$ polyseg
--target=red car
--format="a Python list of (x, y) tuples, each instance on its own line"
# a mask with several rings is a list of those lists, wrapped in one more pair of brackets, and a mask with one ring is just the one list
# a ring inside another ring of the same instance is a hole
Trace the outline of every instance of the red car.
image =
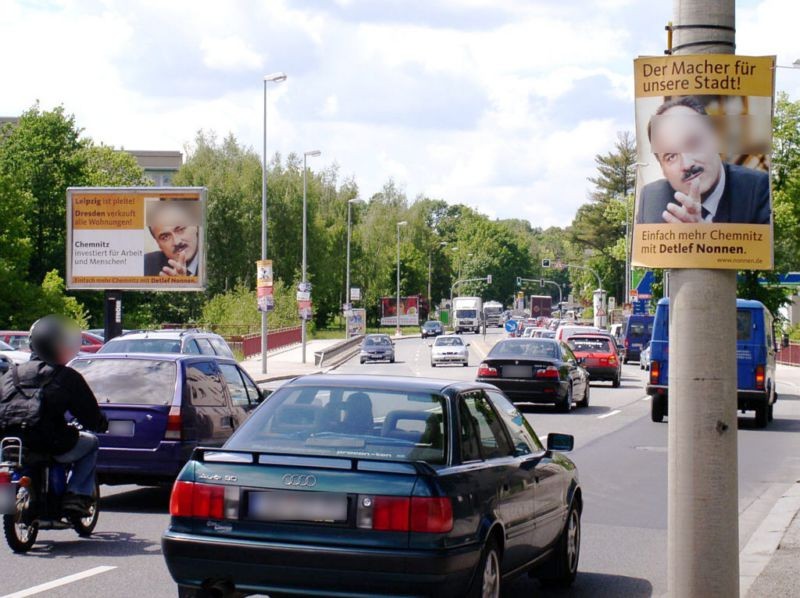
[(620, 387), (622, 364), (613, 338), (608, 335), (593, 333), (584, 333), (571, 336), (567, 342), (568, 346), (572, 349), (576, 357), (582, 361), (582, 367), (589, 372), (590, 380), (606, 380), (612, 382), (613, 387)]
[[(29, 344), (29, 331), (0, 331), (0, 339), (12, 346), (15, 350), (26, 351), (30, 351)], [(94, 334), (87, 332), (81, 332), (81, 344), (80, 351), (84, 353), (97, 353), (104, 343), (102, 338)]]

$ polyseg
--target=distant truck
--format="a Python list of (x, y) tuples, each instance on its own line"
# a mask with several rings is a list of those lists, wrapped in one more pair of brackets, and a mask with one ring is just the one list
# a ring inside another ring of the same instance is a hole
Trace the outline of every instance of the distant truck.
[(553, 300), (551, 296), (547, 295), (532, 295), (530, 298), (530, 310), (532, 318), (543, 317), (551, 317), (552, 313), (552, 304)]
[(502, 316), (504, 311), (504, 307), (502, 303), (494, 301), (487, 301), (483, 306), (484, 319), (487, 327), (492, 326), (503, 327)]
[(479, 297), (458, 297), (453, 300), (453, 328), (456, 334), (463, 332), (472, 332), (477, 333), (480, 331), (482, 314), (482, 299)]

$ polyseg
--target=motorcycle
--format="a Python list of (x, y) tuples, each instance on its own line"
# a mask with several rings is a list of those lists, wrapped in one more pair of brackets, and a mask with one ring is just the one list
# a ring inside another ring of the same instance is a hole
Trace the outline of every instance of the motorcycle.
[(89, 537), (97, 524), (99, 516), (99, 487), (95, 487), (92, 503), (85, 517), (65, 513), (62, 507), (62, 501), (65, 494), (69, 467), (55, 461), (52, 457), (35, 453), (25, 448), (21, 439), (16, 437), (7, 437), (0, 440), (0, 512), (3, 518), (3, 531), (9, 547), (16, 553), (25, 553), (33, 547), (40, 530), (59, 530), (72, 529), (82, 537)]

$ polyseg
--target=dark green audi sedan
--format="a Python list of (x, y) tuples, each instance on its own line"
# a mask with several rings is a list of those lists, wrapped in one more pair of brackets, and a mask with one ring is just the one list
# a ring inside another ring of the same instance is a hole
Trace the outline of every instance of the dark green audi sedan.
[(502, 582), (525, 572), (547, 584), (570, 585), (576, 576), (580, 547), (581, 490), (575, 465), (558, 451), (572, 450), (572, 436), (551, 433), (545, 448), (527, 421), (498, 389), (488, 384), (396, 377), (321, 375), (298, 378), (273, 393), (221, 448), (197, 449), (175, 482), (170, 503), (171, 522), (161, 541), (166, 563), (179, 588), (179, 596), (238, 596), (262, 593), (271, 596), (457, 596), (498, 597)]

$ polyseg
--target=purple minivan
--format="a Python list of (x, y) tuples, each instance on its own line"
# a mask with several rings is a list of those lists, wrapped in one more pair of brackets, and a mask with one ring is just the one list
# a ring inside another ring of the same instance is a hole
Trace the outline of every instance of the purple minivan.
[(100, 483), (151, 485), (171, 484), (196, 446), (221, 446), (263, 399), (263, 393), (233, 359), (196, 355), (168, 354), (99, 354), (75, 359), (70, 365), (82, 374), (93, 391), (101, 409), (109, 420), (108, 433), (98, 435), (100, 443), (97, 471)]

